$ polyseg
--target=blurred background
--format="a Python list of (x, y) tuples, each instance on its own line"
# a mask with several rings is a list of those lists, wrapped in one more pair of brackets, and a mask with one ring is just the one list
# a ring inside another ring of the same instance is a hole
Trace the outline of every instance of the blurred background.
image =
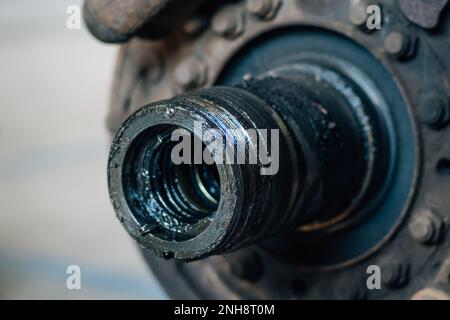
[[(65, 26), (69, 15), (66, 11), (69, 5), (83, 6), (80, 0), (1, 0), (0, 6), (0, 299), (109, 299), (113, 298), (134, 299), (164, 299), (166, 295), (145, 264), (135, 245), (117, 221), (109, 202), (106, 183), (106, 162), (108, 150), (108, 135), (104, 125), (113, 70), (118, 47), (100, 43), (90, 36), (83, 24), (80, 30), (70, 30)], [(66, 285), (66, 267), (77, 264), (81, 269), (81, 290), (67, 290)]]

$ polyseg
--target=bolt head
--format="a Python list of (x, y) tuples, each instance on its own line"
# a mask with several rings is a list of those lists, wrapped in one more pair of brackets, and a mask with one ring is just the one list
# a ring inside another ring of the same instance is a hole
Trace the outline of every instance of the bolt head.
[(359, 2), (355, 2), (350, 5), (349, 12), (349, 19), (353, 25), (358, 26), (362, 26), (366, 23), (367, 19), (367, 14), (365, 6), (363, 4)]
[(246, 6), (247, 10), (252, 14), (259, 17), (263, 18), (267, 16), (269, 14), (272, 7), (272, 0), (248, 0)]
[(217, 34), (228, 38), (233, 39), (239, 36), (244, 32), (245, 24), (245, 18), (243, 10), (238, 8), (229, 8), (220, 12), (213, 17), (212, 22), (212, 27), (213, 31)]
[(428, 209), (421, 211), (414, 215), (411, 221), (408, 226), (409, 232), (412, 238), (422, 243), (426, 244), (430, 244), (435, 243), (439, 240), (442, 227), (442, 220), (432, 211)]
[(384, 42), (384, 47), (387, 53), (397, 57), (399, 57), (406, 53), (408, 50), (409, 45), (409, 41), (407, 37), (402, 33), (395, 31), (389, 34), (386, 38)]
[(438, 99), (434, 98), (435, 99), (430, 99), (420, 106), (417, 113), (419, 120), (424, 123), (432, 127), (437, 128), (443, 125), (449, 120), (450, 114), (449, 106), (442, 101)]
[(201, 62), (195, 58), (191, 58), (181, 63), (181, 64), (176, 67), (174, 76), (177, 83), (184, 89), (190, 89), (198, 87), (204, 84), (206, 77), (207, 70), (206, 65)]
[(237, 22), (233, 15), (227, 14), (218, 14), (213, 18), (212, 25), (213, 31), (220, 35), (228, 35), (233, 34), (237, 27)]
[(424, 217), (415, 217), (411, 223), (409, 225), (409, 230), (412, 237), (416, 240), (423, 242), (425, 242), (431, 238), (433, 234), (433, 227), (432, 222), (428, 219)]
[(193, 66), (183, 63), (176, 68), (175, 73), (175, 77), (177, 82), (184, 87), (188, 87), (189, 86), (193, 83), (195, 82), (196, 74), (195, 69)]

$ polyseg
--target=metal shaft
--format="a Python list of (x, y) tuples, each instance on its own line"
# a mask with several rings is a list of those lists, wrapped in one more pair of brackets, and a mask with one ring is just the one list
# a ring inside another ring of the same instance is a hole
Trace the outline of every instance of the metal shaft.
[[(214, 87), (181, 95), (169, 100), (153, 103), (144, 107), (125, 121), (115, 138), (110, 153), (108, 173), (110, 195), (118, 217), (126, 229), (141, 245), (162, 257), (192, 260), (239, 249), (287, 229), (325, 227), (343, 219), (349, 219), (357, 206), (373, 193), (385, 168), (377, 153), (377, 143), (382, 144), (383, 134), (376, 121), (367, 121), (370, 115), (370, 106), (356, 110), (352, 107), (350, 91), (364, 102), (366, 97), (349, 83), (346, 94), (306, 73), (279, 70), (276, 75), (268, 75), (230, 87)], [(201, 137), (200, 149), (192, 148), (193, 153), (182, 163), (174, 163), (172, 153), (177, 143), (172, 137), (177, 128), (193, 139)], [(221, 141), (218, 145), (231, 147), (233, 154), (213, 152), (212, 163), (195, 162), (195, 153), (212, 149), (198, 133), (199, 124), (202, 132), (213, 132), (208, 141)]]

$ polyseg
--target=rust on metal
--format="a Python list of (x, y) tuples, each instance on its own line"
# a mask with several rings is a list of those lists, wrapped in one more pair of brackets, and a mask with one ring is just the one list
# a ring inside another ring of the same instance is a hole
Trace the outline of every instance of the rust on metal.
[(181, 26), (203, 0), (192, 0), (188, 2), (177, 0), (130, 0), (126, 1), (112, 0), (86, 0), (83, 11), (85, 21), (88, 28), (93, 35), (101, 41), (114, 43), (125, 42), (135, 35), (147, 38), (160, 38), (167, 35), (176, 28)]

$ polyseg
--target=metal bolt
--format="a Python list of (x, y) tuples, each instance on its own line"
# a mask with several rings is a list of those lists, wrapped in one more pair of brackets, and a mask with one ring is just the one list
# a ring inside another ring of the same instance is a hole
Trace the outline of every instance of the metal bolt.
[(399, 261), (394, 258), (390, 257), (385, 259), (380, 265), (382, 283), (391, 288), (404, 286), (407, 283), (409, 275), (409, 265), (405, 263)]
[(367, 11), (366, 13), (367, 8), (366, 7), (361, 1), (357, 0), (353, 0), (350, 5), (349, 10), (349, 18), (352, 24), (356, 26), (362, 26), (366, 23), (367, 19)]
[(432, 211), (428, 209), (424, 209), (414, 215), (409, 225), (409, 231), (412, 238), (422, 243), (429, 244), (436, 243), (440, 238), (441, 233), (443, 224), (440, 218)]
[(253, 15), (258, 17), (262, 19), (270, 19), (274, 18), (281, 4), (281, 0), (248, 0), (246, 6), (247, 10)]
[(418, 112), (417, 113), (419, 120), (433, 128), (438, 128), (445, 124), (449, 120), (450, 116), (450, 109), (448, 103), (445, 102), (444, 99), (430, 98), (418, 108)]
[(409, 51), (411, 43), (411, 42), (407, 36), (400, 32), (394, 31), (390, 33), (389, 33), (384, 42), (384, 47), (387, 53), (396, 57), (402, 57), (406, 55)]
[(196, 58), (192, 57), (179, 64), (175, 70), (175, 78), (178, 84), (184, 89), (191, 89), (199, 87), (206, 82), (207, 72), (207, 66)]
[(230, 38), (235, 38), (242, 34), (244, 30), (244, 17), (241, 11), (228, 10), (223, 12), (219, 12), (212, 20), (212, 27), (214, 32), (220, 35)]
[(259, 256), (254, 252), (250, 253), (239, 256), (235, 261), (232, 262), (231, 267), (231, 273), (238, 278), (252, 282), (255, 282), (259, 280), (262, 274), (263, 269), (261, 260)]
[(249, 12), (255, 15), (260, 17), (264, 17), (269, 13), (272, 6), (272, 1), (270, 0), (248, 0), (247, 3), (246, 7)]
[(217, 33), (221, 35), (224, 35), (232, 33), (236, 28), (236, 20), (231, 17), (232, 16), (219, 15), (214, 18), (213, 23), (213, 30)]

